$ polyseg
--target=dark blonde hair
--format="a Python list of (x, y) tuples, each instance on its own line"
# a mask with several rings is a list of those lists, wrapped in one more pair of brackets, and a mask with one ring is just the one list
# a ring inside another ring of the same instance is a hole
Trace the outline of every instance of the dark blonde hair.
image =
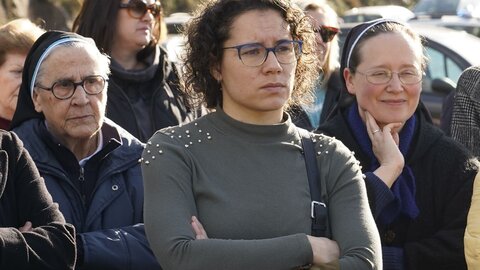
[[(305, 5), (302, 10), (306, 11), (317, 12), (322, 13), (328, 23), (327, 26), (339, 28), (339, 21), (338, 16), (334, 9), (325, 1), (313, 0), (308, 0), (303, 3)], [(326, 83), (333, 72), (340, 67), (340, 50), (338, 38), (338, 33), (330, 42), (330, 49), (325, 62), (322, 68), (323, 75), (323, 79)]]
[(21, 53), (26, 55), (36, 40), (45, 32), (44, 30), (27, 19), (16, 19), (0, 27), (0, 66), (2, 66), (6, 59), (6, 55), (10, 53)]
[(200, 96), (200, 101), (205, 103), (208, 108), (214, 108), (221, 103), (222, 97), (221, 86), (210, 72), (210, 68), (220, 63), (223, 56), (223, 44), (230, 36), (231, 27), (234, 21), (239, 15), (252, 10), (273, 10), (278, 11), (290, 27), (292, 39), (303, 41), (302, 54), (297, 60), (297, 65), (295, 75), (295, 83), (291, 98), (287, 105), (307, 103), (311, 101), (312, 97), (311, 90), (315, 80), (318, 75), (315, 68), (317, 61), (315, 54), (315, 38), (310, 21), (298, 7), (292, 5), (289, 0), (207, 0), (197, 12), (186, 28), (185, 33), (187, 38), (186, 51), (184, 58), (185, 67), (184, 88), (192, 96)]

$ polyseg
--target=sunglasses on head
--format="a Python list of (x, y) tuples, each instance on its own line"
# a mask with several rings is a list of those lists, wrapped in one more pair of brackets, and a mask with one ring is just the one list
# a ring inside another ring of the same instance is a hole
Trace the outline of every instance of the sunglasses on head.
[(157, 1), (150, 5), (148, 5), (144, 2), (140, 0), (131, 0), (127, 3), (121, 3), (119, 7), (122, 8), (126, 8), (128, 13), (131, 17), (139, 19), (143, 17), (147, 12), (148, 11), (155, 17), (156, 17), (160, 16), (161, 12), (161, 2)]
[(323, 26), (323, 25), (318, 28), (316, 28), (315, 27), (314, 32), (319, 34), (321, 37), (323, 42), (326, 43), (332, 41), (335, 36), (339, 31), (339, 29), (334, 27), (327, 26)]

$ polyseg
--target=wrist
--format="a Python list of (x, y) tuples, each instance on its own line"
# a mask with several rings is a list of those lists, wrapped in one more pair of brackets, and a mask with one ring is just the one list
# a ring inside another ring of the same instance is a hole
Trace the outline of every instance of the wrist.
[(401, 173), (403, 169), (403, 166), (391, 165), (382, 165), (376, 169), (373, 173), (379, 178), (390, 188), (394, 183)]

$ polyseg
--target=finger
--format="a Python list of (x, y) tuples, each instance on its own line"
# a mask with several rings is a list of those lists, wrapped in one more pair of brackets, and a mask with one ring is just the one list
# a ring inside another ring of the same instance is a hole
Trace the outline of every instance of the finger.
[(23, 226), (18, 229), (22, 232), (26, 232), (32, 230), (32, 223), (29, 221), (27, 221), (24, 226)]
[(381, 131), (381, 130), (376, 122), (376, 121), (372, 115), (367, 111), (365, 111), (366, 124), (367, 132), (371, 140), (373, 140), (373, 135)]
[(394, 141), (397, 146), (399, 145), (399, 131), (403, 125), (402, 123), (391, 123), (387, 125), (384, 127), (388, 129), (390, 134), (391, 134)]
[(207, 233), (206, 232), (199, 220), (194, 216), (192, 216), (192, 221), (191, 223), (194, 231), (196, 235), (196, 239), (208, 239)]

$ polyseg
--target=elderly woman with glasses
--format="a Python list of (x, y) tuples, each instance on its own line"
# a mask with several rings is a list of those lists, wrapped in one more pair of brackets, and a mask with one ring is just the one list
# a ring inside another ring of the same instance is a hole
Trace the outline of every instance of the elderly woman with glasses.
[(186, 97), (179, 89), (179, 78), (176, 68), (168, 59), (167, 52), (158, 45), (162, 15), (161, 2), (154, 0), (84, 0), (80, 11), (73, 24), (73, 31), (81, 35), (92, 38), (100, 49), (111, 57), (111, 73), (109, 79), (107, 107), (106, 116), (124, 128), (143, 142), (150, 138), (155, 131), (161, 128), (181, 124), (190, 121), (194, 118), (194, 114), (187, 103)]
[(109, 69), (109, 58), (99, 51), (92, 40), (73, 33), (51, 31), (45, 33), (35, 42), (26, 59), (19, 96), (17, 108), (12, 121), (12, 128), (24, 142), (45, 181), (48, 190), (59, 207), (67, 222), (75, 226), (77, 234), (77, 269), (161, 269), (148, 245), (143, 226), (143, 185), (139, 160), (144, 146), (140, 141), (105, 117)]
[(286, 0), (216, 0), (206, 2), (187, 29), (186, 76), (186, 87), (192, 94), (201, 95), (204, 103), (215, 111), (186, 125), (162, 129), (149, 140), (143, 154), (142, 165), (145, 184), (145, 228), (153, 251), (165, 269), (291, 269), (315, 266), (348, 269), (377, 269), (381, 267), (379, 239), (368, 205), (366, 191), (359, 166), (352, 153), (335, 139), (311, 133), (294, 125), (286, 110), (290, 104), (302, 104), (316, 75), (314, 37), (309, 20), (305, 19), (302, 11)]
[(364, 23), (352, 28), (346, 39), (341, 60), (341, 68), (346, 88), (355, 99), (352, 103), (338, 109), (334, 117), (319, 128), (319, 132), (336, 137), (352, 150), (360, 161), (365, 176), (370, 206), (375, 218), (382, 242), (384, 269), (467, 269), (463, 252), (463, 238), (472, 190), (472, 182), (478, 169), (478, 163), (466, 149), (446, 136), (429, 122), (420, 101), (422, 75), (426, 64), (423, 45), (419, 35), (407, 26), (395, 21), (381, 19)]
[(302, 8), (307, 16), (311, 21), (315, 34), (316, 48), (316, 52), (319, 62), (318, 67), (318, 77), (315, 83), (314, 92), (314, 99), (313, 103), (300, 106), (293, 106), (290, 110), (293, 122), (298, 126), (310, 130), (314, 130), (327, 119), (330, 114), (338, 104), (342, 87), (339, 71), (340, 64), (339, 61), (339, 47), (337, 35), (339, 31), (339, 20), (337, 14), (326, 1), (320, 0), (295, 0), (294, 2), (301, 8)]

